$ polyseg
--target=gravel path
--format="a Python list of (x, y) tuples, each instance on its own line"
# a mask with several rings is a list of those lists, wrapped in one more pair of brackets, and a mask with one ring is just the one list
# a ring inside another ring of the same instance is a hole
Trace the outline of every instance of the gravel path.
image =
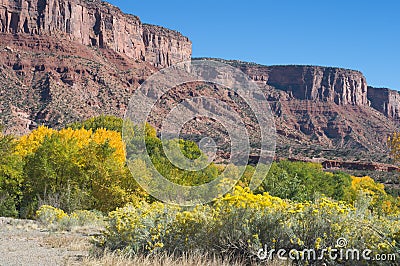
[(88, 252), (90, 245), (88, 241), (88, 237), (80, 233), (62, 232), (50, 232), (41, 228), (36, 221), (9, 219), (11, 218), (0, 218), (0, 266), (17, 265), (36, 265), (40, 266), (55, 265), (78, 265), (81, 260), (88, 256)]

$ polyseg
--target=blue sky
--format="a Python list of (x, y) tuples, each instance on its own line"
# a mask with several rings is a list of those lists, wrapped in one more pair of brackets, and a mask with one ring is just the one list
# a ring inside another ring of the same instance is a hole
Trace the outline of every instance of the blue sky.
[(240, 1), (214, 0), (187, 1), (181, 0), (123, 1), (111, 0), (109, 2), (119, 7), (125, 12), (139, 16), (144, 23), (154, 24), (177, 30), (193, 41), (193, 57), (214, 57), (249, 61), (267, 65), (284, 64), (302, 64), (342, 67), (363, 71), (370, 86), (387, 87), (400, 90), (400, 1), (338, 0), (334, 1), (316, 0), (283, 0), (279, 1), (259, 0)]

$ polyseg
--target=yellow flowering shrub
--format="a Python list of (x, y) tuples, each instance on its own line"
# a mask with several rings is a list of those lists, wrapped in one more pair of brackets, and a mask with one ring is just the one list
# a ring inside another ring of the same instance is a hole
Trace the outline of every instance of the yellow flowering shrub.
[(61, 221), (63, 219), (67, 218), (68, 216), (63, 210), (47, 205), (42, 205), (36, 212), (36, 216), (37, 220), (47, 226)]
[(273, 210), (282, 208), (286, 208), (288, 205), (287, 201), (280, 199), (281, 198), (271, 196), (266, 192), (262, 194), (253, 194), (248, 187), (244, 188), (239, 186), (236, 186), (233, 193), (229, 193), (224, 196), (216, 201), (215, 206), (221, 208), (225, 207), (227, 210), (233, 207), (246, 208), (258, 210)]
[(50, 229), (57, 230), (70, 230), (74, 227), (103, 227), (105, 224), (105, 220), (103, 215), (99, 212), (83, 210), (79, 210), (75, 211), (69, 215), (62, 210), (49, 205), (42, 205), (36, 212), (36, 219), (42, 224)]
[[(128, 252), (147, 254), (158, 252), (172, 253), (176, 255), (190, 252), (194, 250), (217, 256), (232, 255), (237, 258), (241, 258), (250, 262), (258, 261), (257, 254), (258, 250), (266, 245), (277, 250), (281, 248), (302, 250), (308, 248), (313, 248), (317, 250), (337, 248), (337, 240), (344, 237), (348, 242), (348, 247), (360, 249), (368, 248), (375, 252), (393, 252), (399, 240), (400, 222), (389, 217), (382, 217), (372, 216), (365, 212), (357, 209), (351, 204), (322, 197), (310, 202), (295, 202), (271, 196), (267, 193), (255, 195), (248, 188), (236, 187), (233, 191), (209, 205), (202, 205), (191, 208), (180, 208), (167, 205), (158, 202), (153, 204), (143, 203), (132, 205), (117, 209), (109, 214), (109, 224), (105, 233), (98, 243), (101, 247), (113, 250), (122, 250)], [(328, 264), (334, 263), (327, 256), (323, 261)]]
[(165, 205), (159, 202), (155, 202), (151, 204), (145, 202), (141, 202), (137, 204), (129, 204), (122, 208), (118, 208), (114, 211), (110, 212), (108, 217), (109, 221), (105, 235), (105, 240), (101, 244), (105, 247), (115, 250), (116, 249), (127, 249), (131, 252), (138, 253), (154, 252), (164, 246), (163, 239), (167, 231), (168, 224), (173, 220), (179, 208), (171, 206)]
[(207, 205), (200, 205), (186, 210), (182, 210), (176, 213), (175, 219), (171, 222), (166, 231), (166, 235), (163, 237), (164, 241), (165, 249), (171, 252), (175, 249), (178, 253), (184, 251), (196, 250), (199, 248), (203, 248), (208, 245), (212, 245), (211, 241), (213, 238), (209, 236), (212, 234), (211, 227), (214, 224), (215, 220), (213, 216), (213, 209)]

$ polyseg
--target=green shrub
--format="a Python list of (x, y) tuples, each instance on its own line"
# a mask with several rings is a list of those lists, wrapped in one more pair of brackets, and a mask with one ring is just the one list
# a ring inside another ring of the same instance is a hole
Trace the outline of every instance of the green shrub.
[(11, 197), (9, 196), (7, 192), (1, 191), (0, 192), (0, 217), (17, 217), (18, 215), (18, 210), (17, 212), (16, 207), (15, 200)]
[(21, 187), (23, 183), (22, 164), (22, 159), (20, 155), (15, 154), (15, 150), (16, 144), (14, 138), (11, 136), (5, 136), (0, 133), (0, 216), (5, 216), (16, 217), (18, 214), (17, 210), (17, 206), (19, 205), (22, 194)]

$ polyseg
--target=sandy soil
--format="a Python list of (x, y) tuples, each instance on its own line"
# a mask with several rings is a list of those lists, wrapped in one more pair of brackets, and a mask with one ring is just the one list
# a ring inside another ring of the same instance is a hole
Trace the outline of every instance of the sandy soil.
[(68, 265), (79, 265), (81, 261), (88, 256), (90, 247), (89, 238), (88, 234), (81, 232), (51, 232), (43, 228), (35, 221), (10, 219), (11, 218), (0, 218), (0, 266), (17, 265)]

